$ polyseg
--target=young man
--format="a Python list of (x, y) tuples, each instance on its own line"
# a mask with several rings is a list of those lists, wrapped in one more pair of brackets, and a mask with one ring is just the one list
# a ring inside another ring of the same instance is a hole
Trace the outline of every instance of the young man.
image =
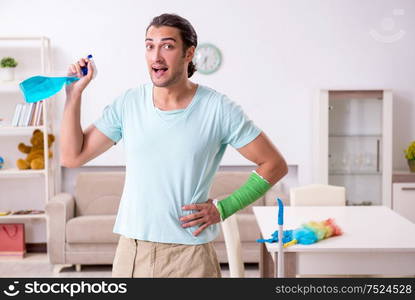
[[(69, 73), (81, 76), (80, 68), (87, 65), (88, 74), (68, 87), (61, 132), (61, 164), (67, 167), (79, 167), (107, 150), (124, 137), (126, 159), (126, 176), (125, 185), (113, 232), (121, 235), (114, 260), (113, 277), (221, 277), (220, 268), (212, 243), (219, 233), (219, 222), (263, 196), (267, 190), (287, 173), (287, 166), (282, 156), (264, 133), (249, 120), (240, 107), (225, 96), (210, 88), (189, 81), (195, 70), (192, 60), (197, 44), (197, 36), (191, 24), (185, 19), (176, 15), (164, 14), (154, 18), (146, 30), (145, 43), (147, 64), (152, 83), (129, 89), (104, 109), (103, 115), (83, 132), (80, 123), (80, 108), (82, 92), (89, 83), (94, 71), (92, 65), (85, 58), (70, 66)], [(243, 156), (258, 165), (245, 184), (228, 197), (219, 201), (207, 198), (213, 178), (228, 144), (237, 149)]]

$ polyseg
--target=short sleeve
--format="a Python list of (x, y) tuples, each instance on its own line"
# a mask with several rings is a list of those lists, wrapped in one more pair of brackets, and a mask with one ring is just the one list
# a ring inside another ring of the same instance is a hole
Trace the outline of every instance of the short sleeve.
[(120, 96), (121, 97), (116, 98), (113, 102), (105, 107), (101, 116), (101, 117), (96, 120), (93, 124), (94, 126), (109, 138), (114, 141), (115, 144), (121, 140), (123, 131), (122, 121), (124, 97)]
[(229, 144), (233, 147), (237, 149), (242, 147), (246, 145), (252, 141), (260, 134), (262, 130), (257, 127), (248, 117), (243, 111), (241, 106), (232, 101), (226, 97), (224, 97), (222, 105), (223, 107), (223, 135), (222, 144)]

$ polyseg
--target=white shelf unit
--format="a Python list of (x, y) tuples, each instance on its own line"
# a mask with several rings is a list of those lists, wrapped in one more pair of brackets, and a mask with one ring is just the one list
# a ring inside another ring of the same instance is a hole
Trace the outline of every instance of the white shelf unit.
[[(44, 199), (44, 205), (60, 190), (60, 170), (57, 158), (57, 154), (55, 150), (57, 142), (56, 139), (52, 148), (53, 154), (53, 158), (49, 159), (47, 155), (49, 150), (46, 142), (48, 139), (48, 134), (53, 133), (54, 118), (53, 117), (54, 99), (49, 99), (42, 102), (42, 110), (43, 125), (39, 126), (28, 126), (24, 127), (10, 126), (12, 116), (8, 116), (8, 123), (0, 125), (0, 143), (3, 143), (4, 137), (14, 137), (23, 136), (30, 137), (35, 129), (39, 129), (43, 131), (44, 139), (44, 148), (45, 168), (42, 170), (18, 170), (14, 163), (14, 167), (10, 167), (0, 169), (0, 181), (5, 178), (10, 178), (17, 180), (27, 178), (40, 177), (43, 179)], [(46, 75), (51, 73), (52, 66), (51, 63), (51, 53), (50, 38), (43, 36), (0, 36), (0, 51), (3, 46), (13, 41), (13, 47), (24, 49), (29, 42), (30, 46), (40, 50), (40, 71), (35, 74)], [(22, 80), (6, 81), (0, 81), (0, 99), (6, 94), (11, 94), (16, 95), (20, 94), (19, 84)], [(35, 219), (45, 219), (45, 214), (35, 214), (31, 215), (9, 215), (0, 217), (0, 221), (7, 221)], [(24, 158), (27, 154), (21, 153), (21, 158)], [(24, 103), (24, 99), (21, 95), (21, 103)], [(0, 101), (0, 110), (4, 104)], [(2, 157), (6, 153), (0, 153)], [(29, 203), (27, 209), (31, 208)], [(2, 210), (8, 209), (2, 207)], [(35, 191), (27, 191), (30, 193)], [(19, 42), (24, 42), (23, 45)]]
[[(32, 134), (34, 130), (39, 129), (43, 131), (45, 127), (43, 126), (27, 126), (23, 127), (11, 126), (0, 126), (0, 136), (7, 136), (26, 135), (30, 135)], [(50, 127), (48, 127), (47, 131), (50, 132), (52, 131)]]
[(361, 205), (369, 202), (373, 205), (383, 205), (392, 208), (392, 123), (392, 90), (319, 90), (315, 98), (313, 115), (314, 119), (313, 136), (313, 182), (318, 183), (345, 186), (347, 203), (351, 205)]
[(18, 222), (24, 220), (30, 220), (39, 219), (43, 220), (46, 219), (46, 215), (43, 213), (41, 214), (31, 214), (23, 215), (25, 214), (19, 215), (10, 215), (2, 216), (1, 215), (0, 220), (14, 221)]

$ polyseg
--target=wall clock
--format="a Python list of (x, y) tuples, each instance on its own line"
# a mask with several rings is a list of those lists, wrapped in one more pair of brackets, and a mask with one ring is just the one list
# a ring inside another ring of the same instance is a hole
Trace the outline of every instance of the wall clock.
[(195, 51), (195, 55), (193, 61), (195, 64), (198, 71), (203, 74), (211, 74), (217, 71), (221, 65), (222, 59), (222, 55), (220, 51), (217, 47), (212, 44), (208, 43), (203, 43), (197, 47)]

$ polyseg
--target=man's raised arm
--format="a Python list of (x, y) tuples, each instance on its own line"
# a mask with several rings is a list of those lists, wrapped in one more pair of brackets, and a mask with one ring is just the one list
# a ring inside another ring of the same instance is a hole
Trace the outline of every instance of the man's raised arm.
[[(101, 154), (110, 148), (114, 143), (111, 139), (106, 136), (93, 125), (89, 126), (84, 133), (80, 123), (80, 116), (82, 92), (91, 80), (94, 72), (92, 65), (87, 59), (80, 59), (77, 63), (70, 65), (67, 75), (80, 77), (81, 79), (71, 84), (66, 86), (66, 93), (67, 97), (65, 105), (61, 127), (61, 141), (60, 145), (61, 165), (70, 168), (81, 166), (90, 160)], [(80, 68), (87, 65), (88, 69), (88, 74), (82, 77)]]

